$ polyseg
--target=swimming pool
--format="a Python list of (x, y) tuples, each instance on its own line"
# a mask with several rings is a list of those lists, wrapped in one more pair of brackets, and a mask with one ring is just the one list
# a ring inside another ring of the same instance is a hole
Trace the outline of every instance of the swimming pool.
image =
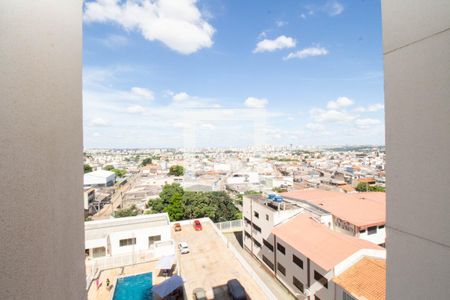
[(117, 284), (114, 293), (113, 300), (144, 300), (153, 299), (152, 290), (152, 272), (124, 277), (117, 279)]

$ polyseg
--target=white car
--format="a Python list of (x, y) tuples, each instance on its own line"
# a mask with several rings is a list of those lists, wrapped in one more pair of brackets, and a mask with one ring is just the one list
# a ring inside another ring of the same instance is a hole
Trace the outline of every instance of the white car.
[(180, 242), (178, 246), (179, 249), (181, 254), (186, 254), (190, 252), (190, 249), (187, 243), (185, 242)]

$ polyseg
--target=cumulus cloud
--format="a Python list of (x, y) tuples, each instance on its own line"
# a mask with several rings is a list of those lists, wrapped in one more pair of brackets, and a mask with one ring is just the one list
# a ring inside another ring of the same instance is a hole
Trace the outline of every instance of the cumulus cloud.
[(261, 98), (249, 97), (245, 100), (244, 104), (246, 107), (253, 108), (263, 108), (268, 104), (268, 100), (264, 98)]
[(120, 24), (127, 31), (132, 30), (140, 32), (145, 39), (152, 41), (158, 40), (173, 50), (183, 54), (191, 54), (203, 48), (208, 48), (212, 46), (213, 42), (212, 38), (215, 30), (208, 22), (196, 6), (196, 0), (159, 0), (153, 1), (149, 0), (131, 1), (122, 2), (118, 0), (98, 0), (85, 3), (84, 17), (85, 23), (92, 23), (96, 22), (103, 23), (107, 22)]
[(349, 106), (353, 104), (353, 101), (350, 99), (346, 97), (338, 97), (337, 99), (333, 101), (329, 101), (327, 104), (327, 109), (337, 109), (341, 107), (345, 107)]
[(282, 59), (287, 60), (295, 58), (303, 59), (309, 57), (320, 56), (324, 56), (329, 54), (329, 52), (326, 48), (322, 47), (308, 47), (310, 48), (305, 48), (301, 50), (294, 52), (289, 53), (289, 54)]
[(150, 100), (154, 100), (154, 95), (152, 91), (148, 89), (140, 87), (132, 87), (131, 92), (136, 95), (143, 98)]
[(132, 105), (134, 106), (130, 106), (126, 108), (126, 112), (133, 114), (137, 114), (145, 112), (145, 108), (143, 106), (137, 105)]
[(308, 123), (304, 126), (308, 129), (312, 131), (324, 132), (326, 129), (324, 125), (319, 123)]
[(381, 121), (377, 119), (365, 118), (363, 119), (357, 119), (355, 120), (355, 124), (358, 128), (363, 129), (369, 128), (373, 126), (381, 124)]
[(345, 111), (333, 110), (335, 109), (327, 110), (322, 109), (318, 108), (317, 108), (310, 110), (310, 114), (313, 119), (315, 122), (332, 123), (344, 123), (352, 121), (357, 117)]
[(292, 48), (296, 46), (296, 40), (290, 37), (289, 37), (282, 35), (273, 40), (267, 39), (265, 39), (257, 43), (256, 47), (253, 51), (253, 53), (271, 52), (287, 48)]
[[(314, 4), (312, 5), (308, 5), (305, 7), (308, 12), (308, 15), (314, 15), (317, 13), (324, 13), (330, 16), (336, 16), (341, 14), (344, 10), (344, 5), (338, 1), (336, 0), (328, 0), (322, 5), (318, 5)], [(300, 17), (304, 18), (307, 16), (303, 13)]]
[(385, 109), (384, 108), (384, 104), (382, 103), (378, 103), (370, 105), (369, 104), (369, 108), (368, 106), (367, 111), (371, 112), (375, 112), (381, 110)]
[(188, 94), (184, 92), (179, 92), (181, 93), (177, 93), (172, 96), (172, 99), (176, 102), (181, 102), (187, 100), (191, 98)]
[(105, 127), (110, 126), (110, 122), (108, 120), (101, 118), (93, 118), (89, 124), (92, 127)]

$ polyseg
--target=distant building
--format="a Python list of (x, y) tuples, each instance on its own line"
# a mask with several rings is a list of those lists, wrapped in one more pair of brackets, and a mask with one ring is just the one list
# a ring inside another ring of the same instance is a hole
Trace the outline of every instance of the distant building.
[(116, 176), (114, 172), (112, 172), (104, 170), (99, 170), (95, 171), (84, 174), (84, 186), (87, 187), (91, 186), (94, 187), (102, 187), (113, 186), (115, 182)]

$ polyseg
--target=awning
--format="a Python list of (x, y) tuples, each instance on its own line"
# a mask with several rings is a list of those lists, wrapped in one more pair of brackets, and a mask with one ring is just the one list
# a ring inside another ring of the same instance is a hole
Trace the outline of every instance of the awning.
[(169, 255), (167, 256), (163, 256), (158, 262), (156, 266), (157, 269), (166, 270), (167, 270), (171, 269), (173, 264), (174, 264), (176, 259), (175, 256), (176, 255)]
[(158, 285), (153, 287), (153, 293), (157, 295), (161, 298), (163, 298), (169, 295), (174, 291), (180, 287), (182, 287), (184, 283), (182, 278), (178, 275), (174, 275), (168, 279)]

